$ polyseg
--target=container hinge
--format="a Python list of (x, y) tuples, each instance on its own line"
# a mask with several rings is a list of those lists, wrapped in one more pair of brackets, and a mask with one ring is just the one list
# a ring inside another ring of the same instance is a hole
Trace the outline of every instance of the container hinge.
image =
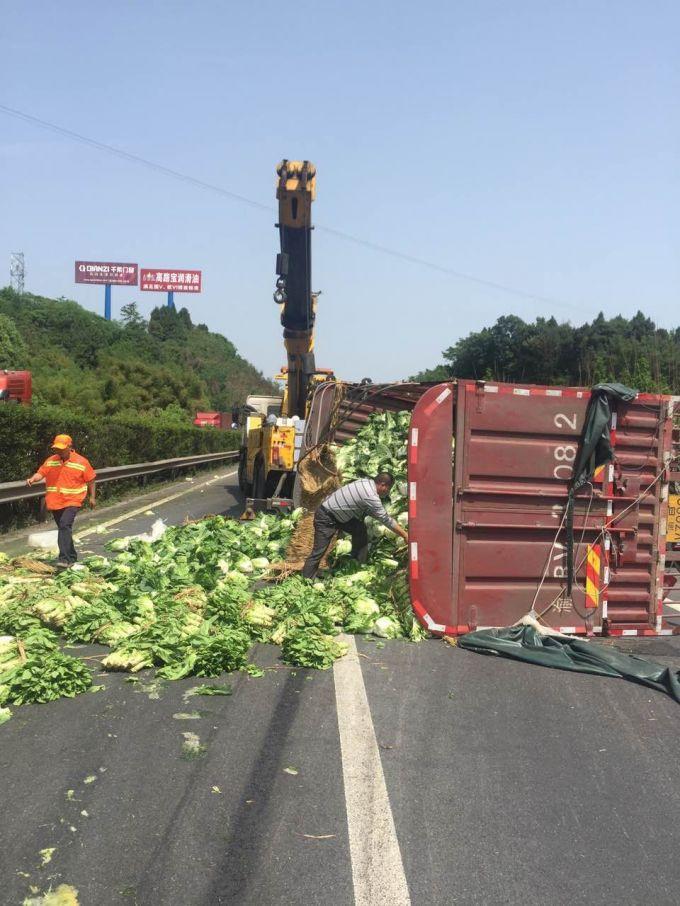
[(482, 413), (484, 408), (485, 395), (485, 381), (479, 379), (476, 383), (476, 387), (475, 391), (476, 395), (476, 409), (477, 413)]

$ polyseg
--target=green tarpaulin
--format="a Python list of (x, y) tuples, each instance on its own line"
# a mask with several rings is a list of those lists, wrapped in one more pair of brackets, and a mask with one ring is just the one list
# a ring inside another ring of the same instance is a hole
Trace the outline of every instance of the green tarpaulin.
[(610, 431), (612, 408), (618, 402), (630, 402), (636, 398), (638, 391), (618, 383), (604, 383), (593, 386), (577, 457), (574, 466), (571, 487), (574, 492), (578, 490), (591, 479), (595, 470), (600, 466), (613, 460)]
[(468, 650), (484, 653), (492, 653), (518, 660), (558, 669), (622, 678), (645, 685), (668, 694), (680, 704), (680, 672), (632, 654), (627, 654), (611, 647), (576, 638), (542, 635), (531, 625), (519, 625), (505, 628), (478, 630), (464, 635), (458, 639), (458, 646)]
[(574, 465), (567, 504), (566, 529), (567, 594), (571, 596), (574, 579), (574, 551), (573, 530), (574, 494), (591, 480), (596, 469), (600, 466), (613, 460), (614, 456), (611, 443), (610, 429), (612, 408), (618, 402), (630, 402), (636, 398), (638, 391), (619, 383), (601, 383), (591, 388), (591, 394), (577, 456)]

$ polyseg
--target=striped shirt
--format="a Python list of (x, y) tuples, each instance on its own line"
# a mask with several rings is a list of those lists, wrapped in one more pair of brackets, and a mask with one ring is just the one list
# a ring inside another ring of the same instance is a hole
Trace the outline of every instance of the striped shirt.
[(340, 488), (332, 494), (323, 502), (322, 507), (327, 511), (340, 523), (346, 523), (355, 517), (361, 519), (367, 516), (371, 516), (393, 530), (397, 525), (396, 521), (388, 514), (377, 492), (374, 479), (364, 478), (350, 483)]

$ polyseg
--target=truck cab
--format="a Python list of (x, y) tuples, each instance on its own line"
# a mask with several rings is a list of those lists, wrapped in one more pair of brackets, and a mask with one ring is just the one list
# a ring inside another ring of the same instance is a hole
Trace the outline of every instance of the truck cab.
[(294, 447), (294, 430), (291, 444), (289, 420), (281, 417), (283, 397), (252, 395), (247, 398), (241, 413), (240, 425), (242, 433), (239, 462), (239, 486), (245, 496), (263, 497), (266, 485), (271, 484), (274, 479), (269, 476), (273, 466), (277, 467), (275, 471), (292, 467), (292, 451)]

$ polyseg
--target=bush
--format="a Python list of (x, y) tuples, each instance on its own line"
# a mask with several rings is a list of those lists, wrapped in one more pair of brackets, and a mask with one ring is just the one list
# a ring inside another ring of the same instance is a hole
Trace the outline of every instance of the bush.
[(167, 419), (140, 416), (90, 417), (56, 406), (21, 406), (10, 404), (0, 404), (0, 448), (2, 452), (0, 471), (0, 481), (21, 480), (31, 475), (49, 454), (50, 443), (57, 433), (67, 433), (73, 437), (75, 449), (90, 460), (95, 468), (158, 460), (188, 455), (237, 449), (240, 442), (239, 432), (195, 427), (191, 424), (181, 425), (171, 417)]

